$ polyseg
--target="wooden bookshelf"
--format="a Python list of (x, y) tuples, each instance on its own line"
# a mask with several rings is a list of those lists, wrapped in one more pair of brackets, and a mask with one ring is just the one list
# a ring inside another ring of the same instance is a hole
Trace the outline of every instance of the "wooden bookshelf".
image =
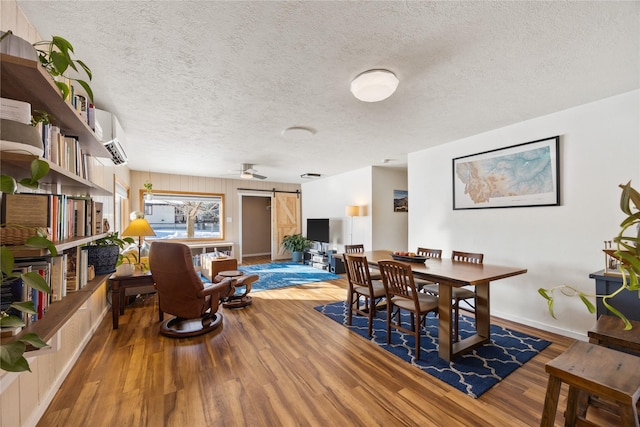
[(60, 127), (61, 131), (67, 135), (73, 135), (79, 138), (85, 151), (95, 157), (112, 158), (109, 153), (86, 122), (72, 106), (62, 98), (60, 91), (51, 77), (38, 61), (30, 60), (5, 54), (0, 54), (0, 95), (3, 97), (30, 103), (32, 111), (39, 110), (48, 112), (55, 117), (55, 124)]
[(25, 328), (17, 335), (13, 337), (2, 337), (2, 343), (5, 344), (14, 341), (24, 334), (29, 333), (35, 333), (45, 342), (51, 339), (82, 306), (101, 285), (108, 280), (110, 275), (101, 275), (88, 282), (86, 286), (77, 291), (69, 292), (61, 301), (53, 302), (49, 305), (48, 309), (41, 319)]
[[(79, 194), (97, 196), (111, 196), (112, 192), (61, 167), (56, 164), (41, 158), (40, 160), (47, 162), (49, 164), (50, 170), (48, 174), (40, 180), (40, 184), (46, 186), (60, 186), (63, 193), (75, 195)], [(22, 177), (29, 170), (30, 164), (34, 157), (32, 154), (2, 151), (1, 159), (3, 174)]]
[[(36, 248), (23, 245), (17, 245), (13, 246), (6, 246), (12, 253), (15, 258), (26, 258), (45, 257), (50, 255), (48, 250), (40, 248)], [(74, 238), (55, 243), (56, 250), (60, 253), (65, 250), (92, 242), (93, 241), (101, 238), (107, 236), (108, 233), (97, 234), (97, 235)]]

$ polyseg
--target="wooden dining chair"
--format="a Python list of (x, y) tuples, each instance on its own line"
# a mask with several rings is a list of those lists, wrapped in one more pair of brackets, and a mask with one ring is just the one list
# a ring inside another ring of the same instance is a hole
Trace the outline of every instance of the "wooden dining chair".
[[(438, 297), (418, 292), (416, 287), (410, 264), (389, 260), (380, 260), (378, 264), (381, 272), (387, 300), (387, 344), (391, 344), (391, 328), (415, 336), (415, 346), (416, 358), (420, 358), (420, 343), (421, 327), (426, 325), (426, 318), (429, 312), (437, 312), (438, 306)], [(404, 310), (410, 312), (410, 328), (404, 327), (400, 316)]]
[[(434, 295), (438, 296), (438, 286), (435, 282), (423, 279), (415, 278), (414, 279), (416, 286), (420, 292), (425, 292)], [(418, 247), (416, 253), (419, 256), (423, 256), (436, 259), (441, 259), (442, 253), (442, 249), (433, 249)]]
[[(348, 283), (348, 288), (347, 301), (348, 309), (347, 324), (351, 326), (353, 313), (368, 317), (368, 336), (372, 336), (373, 319), (376, 312), (376, 306), (386, 295), (384, 285), (379, 281), (373, 281), (370, 276), (368, 262), (365, 255), (349, 254), (344, 254), (345, 267)], [(361, 305), (361, 299), (365, 301)]]
[[(458, 342), (459, 336), (459, 317), (460, 303), (463, 302), (468, 306), (463, 308), (464, 310), (475, 313), (475, 301), (476, 295), (474, 290), (462, 287), (452, 287), (452, 296), (453, 320), (454, 324), (453, 333), (453, 340)], [(483, 254), (479, 253), (473, 253), (457, 251), (452, 251), (452, 261), (459, 262), (464, 262), (482, 264), (483, 260)], [(426, 284), (420, 289), (424, 292), (434, 295), (439, 295), (439, 284)], [(473, 299), (473, 303), (469, 301)]]
[(440, 259), (442, 255), (442, 250), (440, 249), (432, 249), (420, 247), (418, 247), (417, 250), (416, 254), (420, 256), (424, 256), (430, 258), (435, 258)]
[[(349, 254), (360, 253), (364, 253), (365, 249), (363, 244), (352, 244), (348, 245), (345, 245), (345, 253)], [(375, 268), (369, 267), (370, 277), (371, 275), (371, 280), (381, 280), (381, 276), (379, 270)]]
[[(454, 329), (454, 341), (458, 341), (459, 331), (459, 317), (460, 303), (463, 302), (468, 306), (463, 308), (464, 310), (475, 313), (476, 301), (476, 294), (474, 289), (459, 287), (452, 289)], [(482, 253), (475, 253), (456, 251), (452, 251), (452, 261), (477, 264), (482, 264), (484, 256)]]
[(364, 245), (362, 244), (353, 244), (349, 245), (345, 245), (345, 253), (349, 254), (356, 253), (362, 253), (366, 250), (364, 250)]

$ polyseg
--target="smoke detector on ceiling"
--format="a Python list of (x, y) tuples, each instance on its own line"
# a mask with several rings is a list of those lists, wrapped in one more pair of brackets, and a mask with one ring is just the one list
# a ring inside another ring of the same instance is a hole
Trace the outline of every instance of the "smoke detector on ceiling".
[(321, 174), (315, 173), (305, 173), (301, 175), (300, 174), (301, 178), (310, 179), (317, 178), (321, 177)]
[(281, 133), (283, 137), (284, 137), (288, 140), (295, 141), (301, 141), (309, 139), (316, 133), (315, 129), (309, 127), (301, 126), (294, 126), (283, 130)]

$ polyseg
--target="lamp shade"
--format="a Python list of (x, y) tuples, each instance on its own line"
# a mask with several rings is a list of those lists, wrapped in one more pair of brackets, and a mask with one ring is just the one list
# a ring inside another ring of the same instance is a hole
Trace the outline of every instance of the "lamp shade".
[(355, 78), (351, 84), (351, 91), (356, 98), (364, 102), (376, 102), (381, 101), (391, 96), (395, 91), (399, 83), (399, 81), (395, 74), (387, 70), (378, 69), (376, 70), (369, 70), (362, 73)]
[(346, 216), (350, 217), (359, 216), (360, 216), (360, 207), (356, 205), (346, 206), (345, 212)]
[(153, 230), (145, 218), (135, 218), (121, 234), (123, 236), (157, 236)]

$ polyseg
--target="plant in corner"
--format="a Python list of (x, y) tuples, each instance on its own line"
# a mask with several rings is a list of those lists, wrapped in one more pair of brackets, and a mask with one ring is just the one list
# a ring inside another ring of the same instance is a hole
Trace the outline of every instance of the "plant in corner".
[[(30, 371), (29, 363), (24, 356), (28, 344), (36, 349), (48, 346), (37, 334), (31, 333), (21, 334), (17, 339), (7, 343), (0, 344), (0, 368), (6, 371), (17, 372)], [(3, 244), (0, 249), (1, 265), (0, 286), (10, 286), (14, 282), (21, 280), (27, 285), (40, 291), (50, 294), (51, 290), (45, 279), (35, 272), (22, 273), (13, 271), (15, 261), (12, 251)], [(31, 163), (30, 168), (31, 176), (17, 181), (14, 177), (7, 175), (0, 175), (0, 191), (5, 194), (14, 194), (17, 190), (18, 183), (29, 188), (38, 188), (40, 179), (48, 173), (49, 169), (48, 163), (35, 157)], [(0, 327), (19, 328), (26, 326), (23, 319), (15, 314), (24, 313), (28, 315), (36, 314), (35, 307), (32, 301), (13, 302), (6, 310), (0, 310)], [(53, 243), (38, 230), (36, 230), (36, 235), (28, 238), (26, 242), (27, 246), (43, 248), (48, 249), (54, 257), (57, 253)]]
[(567, 285), (558, 286), (550, 289), (541, 288), (537, 291), (547, 300), (550, 315), (555, 318), (553, 310), (554, 296), (554, 291), (559, 290), (563, 295), (572, 296), (578, 296), (586, 306), (590, 313), (595, 313), (595, 307), (588, 298), (601, 298), (604, 306), (612, 313), (621, 319), (625, 325), (625, 330), (631, 329), (632, 325), (624, 314), (610, 304), (609, 300), (625, 291), (634, 291), (640, 299), (640, 285), (638, 279), (640, 275), (640, 193), (632, 187), (630, 180), (627, 184), (618, 186), (622, 189), (620, 201), (620, 208), (626, 216), (620, 225), (620, 230), (618, 234), (613, 240), (616, 244), (616, 250), (611, 255), (620, 262), (620, 271), (622, 275), (622, 284), (617, 290), (605, 295), (596, 295), (583, 293), (574, 287)]
[(284, 236), (282, 242), (282, 247), (292, 253), (292, 257), (294, 262), (301, 262), (303, 257), (304, 250), (312, 246), (312, 242), (300, 234), (293, 234)]

